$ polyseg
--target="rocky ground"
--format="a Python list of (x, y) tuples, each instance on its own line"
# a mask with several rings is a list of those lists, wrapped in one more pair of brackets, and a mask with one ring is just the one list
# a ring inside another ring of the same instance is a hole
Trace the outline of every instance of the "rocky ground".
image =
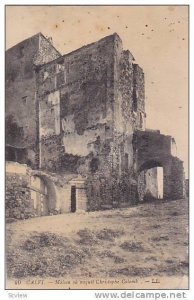
[(188, 272), (188, 201), (184, 200), (175, 200), (177, 201), (163, 202), (159, 201), (155, 202), (142, 204), (138, 206), (125, 209), (118, 209), (106, 211), (77, 214), (67, 214), (37, 218), (20, 221), (6, 225), (7, 233), (6, 247), (7, 259), (7, 274), (8, 280), (12, 279), (39, 278), (84, 278), (88, 279), (97, 278), (133, 278), (170, 278), (187, 278)]

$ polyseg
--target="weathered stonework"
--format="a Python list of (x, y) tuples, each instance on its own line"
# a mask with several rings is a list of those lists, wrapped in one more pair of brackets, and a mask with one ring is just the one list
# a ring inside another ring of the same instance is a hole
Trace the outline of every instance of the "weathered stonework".
[(134, 134), (134, 146), (135, 160), (137, 161), (136, 170), (138, 175), (141, 171), (156, 167), (158, 166), (163, 167), (164, 179), (164, 199), (180, 199), (184, 197), (184, 175), (183, 162), (178, 158), (174, 154), (174, 139), (170, 136), (161, 135), (159, 131), (136, 131)]
[(44, 36), (40, 33), (20, 43), (6, 51), (6, 145), (12, 146), (12, 150), (7, 147), (7, 157), (8, 161), (12, 157), (16, 156), (19, 149), (23, 149), (27, 154), (25, 159), (18, 160), (22, 163), (29, 162), (33, 167), (37, 167), (38, 149), (38, 137), (39, 125), (37, 115), (38, 106), (36, 88), (36, 77), (35, 66), (45, 64), (61, 55)]
[(65, 177), (55, 173), (45, 172), (38, 170), (33, 170), (26, 165), (19, 164), (14, 162), (8, 162), (6, 165), (6, 187), (5, 208), (7, 221), (10, 222), (20, 219), (27, 219), (33, 217), (65, 213), (71, 212), (71, 189), (72, 185), (76, 185), (76, 193), (77, 201), (76, 210), (87, 210), (86, 186), (84, 178), (81, 177), (74, 174), (70, 174)]
[[(95, 210), (132, 205), (143, 199), (146, 193), (145, 174), (151, 174), (150, 189), (156, 194), (155, 172), (150, 168), (163, 167), (164, 171), (164, 199), (175, 199), (183, 197), (182, 182), (184, 176), (182, 163), (176, 156), (173, 138), (163, 135), (158, 131), (149, 131), (145, 129), (145, 105), (144, 74), (142, 69), (135, 62), (133, 55), (128, 51), (123, 50), (122, 41), (118, 35), (114, 34), (104, 38), (95, 43), (83, 47), (68, 54), (61, 56), (48, 40), (39, 34), (7, 50), (7, 67), (6, 104), (7, 128), (7, 159), (27, 164), (39, 172), (44, 172), (42, 179), (46, 187), (47, 191), (60, 199), (63, 192), (65, 201), (59, 200), (58, 211)], [(46, 175), (52, 173), (54, 177), (62, 176), (66, 188), (58, 187), (48, 191), (50, 184)], [(51, 205), (45, 213), (49, 213), (56, 207)]]
[(26, 177), (21, 175), (15, 175), (17, 174), (12, 175), (8, 174), (6, 176), (6, 200), (5, 204), (6, 214), (6, 218), (10, 220), (10, 221), (16, 219), (24, 219), (32, 217), (36, 216), (35, 215), (34, 209), (33, 209), (30, 195), (30, 191), (28, 187), (28, 182)]

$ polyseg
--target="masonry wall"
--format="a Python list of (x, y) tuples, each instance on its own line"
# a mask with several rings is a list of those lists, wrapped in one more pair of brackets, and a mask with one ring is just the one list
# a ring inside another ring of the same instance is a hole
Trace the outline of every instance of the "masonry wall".
[[(93, 199), (92, 206), (95, 210), (98, 207), (104, 208), (128, 206), (137, 203), (138, 197), (137, 174), (135, 174), (135, 166), (136, 162), (133, 151), (133, 133), (135, 129), (143, 130), (145, 121), (144, 88), (144, 75), (142, 70), (139, 66), (134, 64), (134, 59), (132, 55), (129, 51), (123, 51), (122, 42), (116, 34), (114, 45), (114, 98), (113, 119), (114, 133), (111, 140), (109, 158), (110, 162), (107, 168), (111, 169), (109, 178), (103, 178), (102, 176), (95, 181), (92, 178), (91, 182), (94, 182), (94, 186), (91, 187), (89, 199)], [(136, 107), (134, 107), (134, 98), (133, 100), (134, 90), (136, 91)]]
[[(112, 153), (113, 183), (112, 181), (113, 197), (112, 201), (116, 206), (129, 205), (136, 203), (138, 200), (137, 189), (138, 191), (137, 182), (137, 176), (135, 172), (136, 159), (134, 155), (133, 140), (133, 134), (135, 129), (143, 130), (144, 128), (145, 109), (144, 100), (144, 75), (142, 70), (138, 65), (134, 64), (134, 58), (128, 50), (124, 51), (122, 46), (122, 42), (117, 35), (115, 42), (115, 47), (114, 88), (114, 129)], [(135, 100), (136, 102), (134, 105), (134, 92), (136, 96)]]
[[(110, 180), (112, 169), (112, 161), (111, 150), (112, 144), (114, 85), (114, 36), (111, 36), (94, 44), (84, 47), (65, 56), (61, 59), (47, 65), (40, 70), (38, 79), (39, 89), (39, 96), (41, 107), (40, 111), (41, 157), (41, 167), (56, 171), (64, 172), (64, 174), (75, 172), (87, 177), (86, 190), (77, 188), (76, 193), (78, 199), (82, 199), (78, 206), (79, 209), (92, 210), (100, 208), (102, 203), (109, 202), (112, 192), (108, 193), (110, 190), (108, 179)], [(105, 201), (100, 199), (96, 182), (102, 182), (102, 186), (105, 186), (107, 196)], [(56, 120), (59, 115), (60, 119)], [(103, 181), (107, 182), (106, 186)]]
[(164, 198), (167, 199), (171, 200), (176, 199), (181, 199), (185, 198), (185, 194), (184, 181), (185, 180), (184, 175), (184, 170), (183, 163), (179, 158), (175, 157), (171, 157), (166, 163), (164, 166)]
[[(145, 131), (145, 108), (144, 75), (143, 70), (134, 62), (134, 58), (128, 50), (124, 51), (120, 37), (116, 34), (106, 37), (95, 43), (85, 46), (66, 55), (62, 56), (42, 34), (38, 34), (8, 50), (6, 56), (6, 141), (7, 147), (6, 158), (24, 163), (47, 172), (52, 172), (55, 177), (62, 175), (65, 183), (61, 185), (49, 184), (49, 180), (43, 175), (43, 180), (48, 187), (48, 194), (53, 195), (48, 199), (50, 211), (66, 212), (70, 210), (71, 202), (71, 186), (65, 181), (68, 175), (72, 174), (76, 175), (80, 174), (84, 182), (84, 189), (78, 185), (77, 196), (80, 200), (79, 205), (85, 210), (93, 210), (132, 205), (138, 202), (139, 182), (141, 183), (142, 196), (144, 188), (143, 177), (138, 181), (138, 172), (157, 166), (164, 166), (164, 197), (181, 197), (182, 189), (183, 168), (180, 161), (171, 155), (176, 155), (175, 146), (171, 137), (162, 135), (156, 131)], [(151, 184), (153, 187), (155, 178), (153, 172)]]
[(115, 84), (115, 100), (114, 119), (115, 129), (120, 132), (127, 134), (129, 134), (133, 131), (138, 129), (140, 130), (144, 129), (146, 113), (145, 115), (145, 98), (144, 75), (143, 71), (138, 64), (134, 63), (134, 58), (128, 49), (123, 51), (122, 42), (117, 35), (115, 45), (115, 72), (114, 76)]
[(35, 83), (35, 76), (33, 68), (33, 57), (38, 50), (39, 42), (39, 37), (35, 36), (13, 47), (6, 52), (6, 122), (6, 130), (9, 134), (6, 134), (6, 143), (16, 147), (31, 148), (35, 151), (36, 149), (37, 134), (36, 119), (36, 98), (35, 94), (36, 90)]
[(75, 173), (64, 179), (60, 175), (51, 173), (44, 172), (37, 170), (33, 170), (26, 165), (13, 162), (6, 162), (6, 192), (5, 203), (6, 219), (8, 222), (35, 217), (71, 212), (71, 188), (72, 184), (75, 184), (77, 189), (77, 209), (87, 210), (87, 199), (85, 195), (85, 187), (84, 180), (81, 181), (75, 180), (71, 182), (72, 178), (76, 177)]
[(37, 137), (38, 129), (37, 108), (36, 85), (36, 78), (34, 66), (42, 64), (54, 59), (59, 56), (58, 52), (45, 38), (42, 34), (38, 34), (20, 43), (6, 51), (6, 144), (19, 149), (26, 149), (27, 156), (24, 162), (36, 167), (36, 157), (38, 154), (38, 135)]
[(114, 79), (114, 35), (95, 43), (84, 47), (46, 65), (40, 70), (37, 78), (38, 92), (38, 98), (40, 102), (40, 113), (39, 118), (40, 122), (41, 158), (40, 164), (42, 168), (60, 170), (70, 172), (75, 172), (80, 166), (84, 173), (87, 173), (88, 163), (99, 154), (99, 148), (107, 147), (107, 135), (110, 136), (112, 131), (113, 113)]
[(151, 167), (159, 166), (163, 164), (162, 163), (165, 158), (166, 157), (171, 156), (171, 140), (172, 140), (171, 136), (163, 135), (162, 133), (161, 135), (159, 131), (136, 131), (134, 134), (133, 141), (134, 149), (136, 150), (137, 160), (137, 171), (145, 164), (150, 162), (157, 163)]
[(137, 162), (136, 171), (137, 169), (137, 174), (142, 171), (151, 168), (159, 166), (163, 168), (164, 184), (163, 182), (164, 190), (164, 199), (179, 199), (184, 198), (184, 173), (183, 162), (178, 158), (172, 155), (172, 146), (171, 148), (172, 141), (172, 137), (163, 135), (158, 131), (138, 131), (134, 133), (134, 141), (133, 139), (134, 151)]
[[(121, 39), (115, 34), (95, 43), (84, 47), (62, 57), (44, 66), (39, 70), (37, 78), (38, 96), (40, 107), (39, 117), (40, 125), (40, 163), (41, 168), (56, 172), (75, 172), (87, 176), (88, 186), (88, 196), (91, 201), (91, 207), (100, 207), (104, 205), (119, 205), (123, 202), (129, 203), (136, 201), (137, 191), (137, 183), (134, 173), (134, 161), (132, 140), (134, 128), (144, 129), (139, 117), (140, 111), (144, 113), (144, 78), (142, 70), (133, 64), (133, 58), (129, 51), (123, 51)], [(137, 90), (137, 108), (133, 104), (133, 89)], [(97, 184), (102, 192), (100, 197), (96, 188)], [(121, 186), (119, 196), (118, 191)]]
[(13, 164), (6, 164), (6, 180), (5, 203), (5, 210), (6, 220), (9, 222), (16, 220), (23, 219), (27, 219), (35, 216), (36, 215), (31, 198), (31, 192), (29, 187), (30, 179), (29, 175), (27, 171), (27, 167), (25, 165)]

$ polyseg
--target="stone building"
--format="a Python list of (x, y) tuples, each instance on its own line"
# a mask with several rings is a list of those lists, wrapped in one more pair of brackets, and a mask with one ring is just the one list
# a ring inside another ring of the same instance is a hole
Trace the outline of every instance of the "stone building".
[[(145, 110), (144, 75), (142, 68), (136, 62), (129, 50), (123, 50), (122, 41), (116, 33), (62, 56), (54, 47), (51, 40), (39, 33), (6, 51), (6, 160), (27, 165), (29, 178), (34, 177), (27, 185), (30, 192), (31, 202), (41, 201), (45, 203), (44, 214), (40, 208), (36, 215), (48, 214), (52, 211), (64, 212), (82, 210), (95, 210), (132, 205), (149, 197), (169, 199), (179, 199), (184, 197), (184, 176), (183, 163), (176, 155), (176, 145), (173, 138), (145, 128), (146, 115)], [(37, 200), (33, 189), (42, 195), (42, 199)], [(8, 171), (8, 180), (14, 175)]]

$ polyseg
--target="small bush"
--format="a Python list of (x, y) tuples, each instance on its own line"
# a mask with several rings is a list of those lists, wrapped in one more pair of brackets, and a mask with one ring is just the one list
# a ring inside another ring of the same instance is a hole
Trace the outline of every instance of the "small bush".
[(94, 233), (91, 230), (87, 229), (82, 229), (84, 230), (79, 230), (77, 233), (81, 238), (78, 243), (80, 244), (89, 245), (93, 245), (99, 242), (96, 237)]
[(119, 246), (124, 250), (132, 252), (143, 252), (144, 250), (144, 249), (141, 242), (130, 242), (126, 241)]
[(64, 241), (59, 237), (57, 235), (49, 233), (42, 233), (39, 235), (34, 235), (29, 239), (27, 239), (21, 247), (23, 249), (27, 251), (30, 251), (44, 247), (57, 246), (62, 246), (64, 245)]
[(103, 240), (113, 241), (115, 238), (119, 237), (125, 233), (121, 230), (114, 230), (105, 228), (103, 229), (96, 234), (98, 235), (96, 235), (98, 239)]

